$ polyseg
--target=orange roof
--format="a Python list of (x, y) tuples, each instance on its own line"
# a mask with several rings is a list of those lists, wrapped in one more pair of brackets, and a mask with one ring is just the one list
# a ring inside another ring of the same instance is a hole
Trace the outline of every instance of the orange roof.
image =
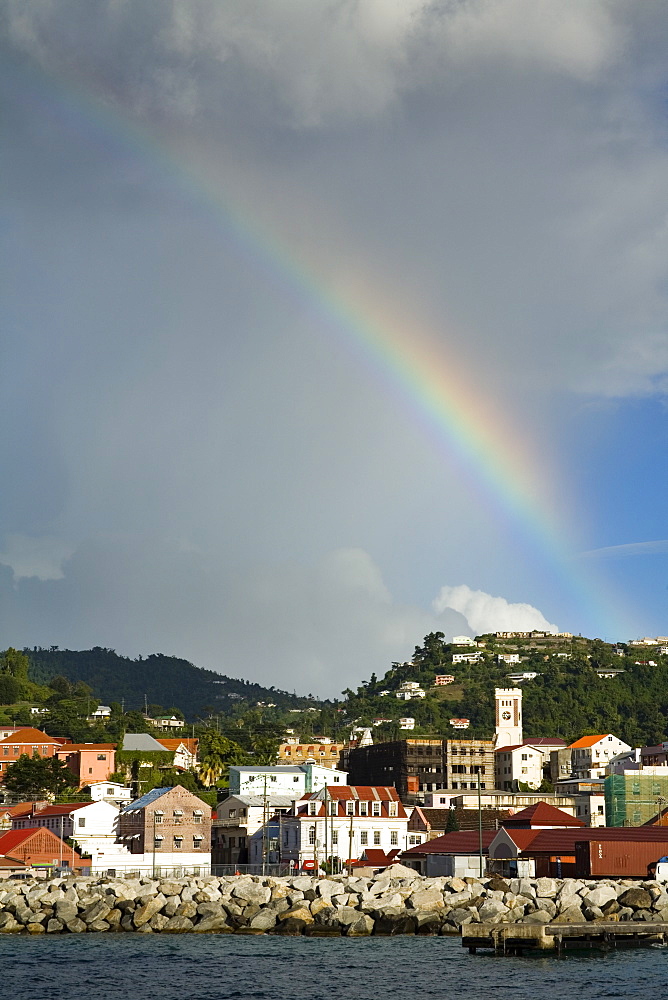
[(36, 804), (32, 802), (25, 802), (9, 806), (0, 806), (0, 815), (8, 815), (14, 818), (22, 816), (31, 815)]
[[(36, 835), (46, 835), (58, 844), (63, 843), (57, 835), (47, 828), (43, 827), (28, 827), (30, 828), (12, 830), (0, 835), (0, 855), (4, 856), (8, 855)], [(68, 847), (68, 856), (73, 854), (76, 858), (78, 856), (73, 849)]]
[[(346, 800), (355, 799), (363, 801), (373, 801), (390, 800), (399, 801), (399, 796), (395, 787), (391, 786), (335, 786), (327, 784), (327, 794), (330, 799), (342, 799)], [(318, 798), (320, 795), (319, 791), (309, 794), (309, 798)]]
[(0, 744), (34, 744), (43, 743), (58, 744), (57, 740), (34, 728), (27, 727), (19, 730), (3, 740), (0, 740)]
[(568, 749), (577, 748), (590, 748), (600, 741), (607, 738), (611, 734), (602, 734), (583, 737), (570, 745)]
[(76, 744), (72, 743), (63, 745), (60, 752), (83, 751), (110, 750), (115, 750), (117, 745), (116, 743), (82, 743)]
[(525, 823), (529, 828), (549, 827), (547, 828), (584, 827), (584, 822), (542, 800), (533, 805), (513, 814), (503, 821), (504, 828), (508, 829), (512, 827), (519, 828)]
[(33, 819), (40, 819), (44, 816), (54, 816), (67, 815), (75, 810), (91, 805), (91, 801), (86, 802), (68, 803), (47, 806), (40, 811)]
[(187, 738), (180, 739), (178, 738), (171, 738), (163, 739), (161, 738), (156, 740), (167, 749), (176, 751), (180, 745), (185, 746), (188, 751), (194, 755), (197, 751), (199, 739)]

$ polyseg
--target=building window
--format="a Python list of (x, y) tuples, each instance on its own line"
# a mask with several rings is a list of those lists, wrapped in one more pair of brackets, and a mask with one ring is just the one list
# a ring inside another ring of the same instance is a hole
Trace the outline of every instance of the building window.
[(201, 835), (194, 835), (193, 838), (193, 845), (195, 849), (199, 849), (201, 846), (203, 838)]
[(179, 835), (175, 835), (173, 839), (175, 849), (180, 849), (182, 846), (183, 841), (183, 837)]
[(193, 813), (193, 822), (196, 824), (201, 824), (202, 822), (202, 812), (199, 810), (195, 810)]
[(373, 833), (373, 840), (374, 846), (380, 846), (381, 840), (381, 832), (378, 830), (374, 830)]
[(317, 803), (316, 801), (312, 801), (310, 802), (309, 803), (309, 815), (313, 816), (317, 814)]
[(162, 835), (156, 835), (154, 838), (154, 848), (157, 849), (161, 848), (163, 839)]
[(163, 821), (163, 812), (158, 810), (154, 812), (153, 819), (155, 824), (161, 824)]
[(398, 830), (390, 830), (390, 842), (392, 846), (397, 846), (399, 842), (398, 837)]
[(338, 845), (338, 830), (334, 829), (331, 834), (332, 845), (334, 846)]
[(297, 776), (293, 776), (293, 782), (297, 782), (299, 781), (299, 777)]
[(354, 800), (348, 800), (346, 804), (346, 814), (350, 816), (354, 815), (355, 806)]
[(80, 817), (78, 821), (78, 825), (80, 829), (81, 828), (85, 827), (85, 817)]
[(398, 805), (396, 801), (390, 801), (388, 811), (389, 816), (394, 816), (395, 818), (398, 814)]
[(381, 803), (376, 801), (372, 802), (372, 816), (381, 816)]
[(368, 845), (368, 831), (364, 830), (363, 829), (360, 833), (360, 842), (362, 846), (364, 846)]
[(308, 840), (310, 845), (315, 845), (316, 835), (316, 830), (314, 826), (309, 828), (309, 835)]
[(366, 816), (368, 812), (368, 803), (365, 801), (360, 801), (359, 806), (359, 816)]

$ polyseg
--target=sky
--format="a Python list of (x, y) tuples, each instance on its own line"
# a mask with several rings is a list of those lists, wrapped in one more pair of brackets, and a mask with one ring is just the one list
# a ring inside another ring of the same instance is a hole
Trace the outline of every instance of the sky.
[(162, 651), (204, 667), (302, 693), (332, 696), (408, 657), (429, 631), (473, 635), (496, 630), (547, 628), (616, 641), (668, 633), (667, 418), (668, 8), (629, 0), (240, 0), (0, 0), (3, 281), (0, 470), (0, 627), (4, 646), (110, 647), (129, 657)]

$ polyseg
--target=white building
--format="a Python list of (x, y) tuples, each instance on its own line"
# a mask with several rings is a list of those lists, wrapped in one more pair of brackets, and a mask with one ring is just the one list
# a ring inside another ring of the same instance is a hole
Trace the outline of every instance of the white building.
[(452, 661), (453, 665), (465, 663), (475, 664), (481, 661), (483, 657), (483, 653), (479, 652), (467, 653), (459, 653), (453, 654)]
[(413, 730), (415, 726), (415, 718), (411, 717), (401, 717), (399, 720), (399, 730)]
[(397, 698), (405, 700), (410, 700), (416, 698), (425, 698), (425, 690), (416, 682), (410, 681), (406, 681), (401, 684), (399, 688), (395, 693)]
[(119, 783), (102, 781), (98, 781), (87, 784), (81, 788), (81, 792), (90, 794), (92, 801), (106, 801), (121, 807), (129, 804), (132, 799), (132, 789)]
[(555, 786), (555, 792), (574, 797), (576, 807), (575, 814), (577, 818), (582, 820), (587, 826), (593, 828), (606, 826), (604, 786), (603, 778), (591, 781), (577, 780), (571, 779), (558, 782)]
[(28, 818), (16, 818), (12, 824), (14, 829), (22, 829), (30, 827), (44, 827), (64, 840), (71, 838), (82, 855), (91, 855), (91, 868), (117, 867), (113, 860), (131, 857), (128, 851), (116, 842), (118, 830), (119, 807), (109, 801), (100, 800), (89, 802), (50, 805)]
[(522, 744), (514, 746), (505, 746), (495, 751), (495, 777), (497, 789), (517, 791), (520, 784), (526, 784), (529, 789), (536, 790), (540, 787), (543, 779), (543, 762), (544, 756), (542, 750), (527, 744)]
[(520, 653), (500, 653), (496, 655), (496, 659), (497, 663), (515, 664), (519, 664), (520, 660)]
[(460, 635), (461, 636), (454, 636), (452, 640), (452, 645), (459, 646), (463, 646), (476, 647), (476, 641), (472, 637)]
[(288, 795), (293, 800), (300, 798), (306, 793), (310, 793), (330, 785), (347, 785), (347, 772), (312, 763), (296, 765), (229, 766), (229, 787), (231, 795), (264, 795), (266, 786), (267, 794), (278, 795)]
[[(387, 855), (394, 851), (405, 849), (406, 843), (408, 816), (395, 788), (380, 786), (343, 786), (319, 791), (297, 801), (291, 814), (281, 818), (281, 842), (278, 848), (281, 862), (289, 861), (293, 866), (307, 869), (317, 867), (326, 859), (333, 858), (336, 868), (344, 867), (349, 860), (358, 860), (367, 848), (379, 850)], [(257, 835), (251, 842), (250, 862), (255, 865), (263, 859), (255, 856), (260, 839)]]
[(495, 688), (496, 727), (495, 748), (500, 749), (506, 746), (516, 746), (523, 743), (522, 700), (522, 691), (518, 688)]
[(573, 777), (588, 780), (604, 777), (606, 769), (612, 758), (624, 752), (630, 751), (632, 748), (617, 737), (612, 734), (603, 734), (584, 737), (570, 745)]
[(214, 864), (234, 865), (247, 863), (250, 838), (271, 818), (280, 814), (284, 815), (290, 812), (294, 805), (294, 799), (285, 795), (267, 795), (266, 800), (263, 795), (231, 795), (216, 806), (216, 818), (212, 820), (212, 858)]

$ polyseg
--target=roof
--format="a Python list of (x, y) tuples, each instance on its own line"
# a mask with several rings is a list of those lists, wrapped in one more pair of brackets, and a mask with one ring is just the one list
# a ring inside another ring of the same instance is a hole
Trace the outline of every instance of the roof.
[[(399, 801), (399, 796), (395, 786), (373, 786), (327, 785), (327, 798), (339, 800), (383, 801), (390, 800)], [(311, 794), (306, 797), (321, 799), (325, 797), (325, 788)]]
[(180, 746), (184, 746), (191, 754), (196, 754), (198, 747), (199, 739), (187, 738), (160, 738), (156, 740), (166, 749), (176, 751)]
[(546, 746), (551, 746), (557, 748), (565, 748), (567, 745), (565, 741), (558, 738), (536, 737), (526, 738), (523, 741), (523, 745), (529, 745), (537, 747)]
[(123, 808), (122, 813), (126, 813), (132, 811), (145, 808), (171, 790), (172, 786), (169, 787), (155, 788)]
[(520, 851), (532, 854), (556, 854), (560, 852), (574, 853), (576, 843), (588, 841), (621, 841), (668, 844), (668, 827), (610, 827), (575, 829), (519, 830), (503, 828), (507, 836), (516, 844)]
[(584, 822), (545, 802), (540, 801), (510, 816), (503, 824), (506, 828), (528, 826), (529, 828), (546, 827), (554, 828), (575, 827), (581, 828), (585, 826)]
[(73, 743), (63, 745), (62, 750), (67, 752), (76, 751), (88, 751), (111, 750), (115, 750), (117, 745), (116, 743)]
[[(475, 831), (458, 831), (449, 833), (411, 848), (404, 852), (403, 855), (432, 854), (472, 855), (479, 853), (479, 832)], [(490, 844), (498, 832), (494, 830), (483, 830), (482, 834), (483, 848), (483, 853), (487, 853)]]
[(569, 745), (569, 749), (578, 748), (590, 748), (600, 741), (613, 734), (604, 733), (606, 734), (586, 736)]
[(126, 733), (123, 740), (122, 751), (135, 751), (164, 752), (164, 748), (154, 737), (149, 734), (143, 733)]
[(59, 744), (59, 740), (51, 737), (35, 728), (30, 727), (26, 727), (18, 730), (8, 737), (0, 741), (0, 743), (13, 744), (21, 743), (30, 744), (46, 743), (49, 744)]
[(25, 802), (9, 806), (4, 805), (0, 806), (0, 815), (8, 815), (14, 818), (22, 816), (31, 815), (35, 811), (39, 811), (39, 804), (31, 801), (32, 802)]
[[(498, 833), (504, 832), (511, 841), (516, 845), (520, 852), (526, 850), (535, 840), (540, 833), (545, 831), (530, 829), (518, 829), (508, 828), (504, 825)], [(574, 831), (569, 830), (566, 832), (570, 833)]]
[(303, 767), (298, 765), (287, 765), (253, 766), (230, 765), (230, 770), (234, 770), (240, 772), (256, 772), (271, 774), (305, 774)]
[(61, 840), (57, 835), (47, 828), (41, 827), (30, 827), (22, 829), (12, 830), (0, 835), (0, 855), (6, 855), (15, 850), (36, 834), (46, 834), (52, 837), (57, 841)]
[(495, 749), (495, 752), (498, 753), (512, 751), (522, 748), (525, 744), (516, 744), (514, 745), (509, 745), (500, 747)]
[[(397, 857), (399, 853), (399, 849), (392, 849), (387, 855), (383, 850), (376, 848), (365, 848), (360, 860), (362, 867), (364, 863), (371, 867), (389, 866)], [(360, 867), (359, 863), (356, 867)]]
[(47, 806), (39, 811), (37, 815), (38, 819), (44, 816), (64, 816), (68, 815), (74, 811), (94, 804), (90, 801), (85, 802), (69, 803), (51, 805)]
[[(235, 803), (248, 806), (263, 806), (265, 802), (265, 795), (237, 795), (233, 794), (222, 802), (218, 804), (218, 808), (233, 799)], [(293, 797), (285, 795), (277, 795), (268, 793), (266, 797), (267, 805), (276, 807), (280, 806), (291, 807), (294, 801)]]

